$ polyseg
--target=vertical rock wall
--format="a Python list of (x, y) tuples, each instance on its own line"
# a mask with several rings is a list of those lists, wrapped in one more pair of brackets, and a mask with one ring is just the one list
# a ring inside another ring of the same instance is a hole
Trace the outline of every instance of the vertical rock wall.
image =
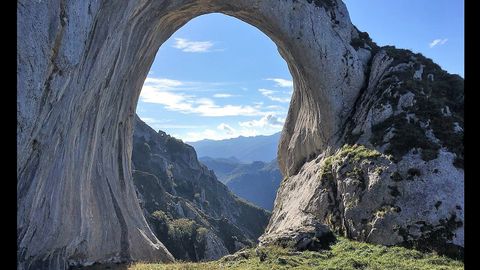
[(249, 0), (236, 1), (214, 0), (179, 0), (77, 1), (55, 0), (31, 1), (18, 0), (17, 5), (17, 80), (18, 84), (17, 107), (17, 193), (18, 197), (17, 234), (19, 269), (64, 269), (76, 265), (87, 265), (97, 262), (113, 262), (137, 260), (172, 261), (172, 256), (151, 232), (139, 207), (131, 179), (132, 122), (141, 87), (160, 45), (175, 31), (194, 17), (211, 12), (219, 12), (236, 17), (259, 28), (276, 43), (294, 78), (295, 89), (282, 138), (279, 153), (280, 164), (286, 176), (295, 174), (306, 159), (332, 145), (364, 81), (364, 65), (353, 49), (348, 45), (355, 30), (349, 20), (347, 11), (342, 1), (271, 1)]

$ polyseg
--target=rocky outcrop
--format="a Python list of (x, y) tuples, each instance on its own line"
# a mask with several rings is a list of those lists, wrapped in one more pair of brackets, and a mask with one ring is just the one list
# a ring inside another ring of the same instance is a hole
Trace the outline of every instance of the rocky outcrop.
[(141, 88), (159, 46), (189, 20), (207, 13), (220, 12), (240, 19), (260, 29), (276, 43), (294, 78), (295, 91), (282, 141), (285, 150), (279, 163), (291, 174), (302, 164), (304, 157), (320, 149), (338, 129), (338, 122), (347, 114), (363, 83), (364, 75), (363, 66), (348, 43), (354, 29), (349, 20), (345, 5), (339, 0), (298, 1), (288, 0), (276, 1), (248, 0), (234, 1), (218, 0), (138, 1), (134, 0), (118, 1), (95, 0), (75, 1), (54, 0), (42, 1), (19, 0), (17, 4), (17, 80), (18, 84), (17, 107), (17, 188), (18, 260), (20, 269), (63, 269), (71, 265), (86, 265), (94, 262), (148, 260), (171, 261), (172, 257), (150, 230), (138, 204), (132, 180), (131, 156), (134, 114)]
[[(309, 204), (300, 198), (309, 198), (314, 189), (305, 191), (305, 186), (317, 187), (307, 169), (317, 157), (328, 158), (346, 142), (357, 138), (401, 162), (410, 150), (422, 149), (408, 157), (425, 176), (428, 167), (415, 156), (420, 152), (425, 162), (447, 164), (453, 157), (454, 167), (443, 168), (442, 175), (458, 175), (457, 183), (462, 182), (463, 144), (457, 140), (463, 136), (463, 85), (460, 93), (448, 91), (460, 84), (459, 80), (440, 72), (425, 63), (409, 90), (415, 97), (395, 86), (394, 68), (418, 71), (420, 67), (400, 50), (386, 50), (388, 57), (376, 52), (371, 41), (351, 24), (345, 5), (339, 0), (281, 0), (277, 1), (247, 0), (110, 1), (102, 0), (69, 1), (59, 0), (36, 1), (18, 0), (17, 5), (17, 197), (17, 256), (19, 269), (59, 269), (95, 263), (138, 260), (149, 261), (172, 261), (173, 257), (152, 233), (139, 206), (132, 179), (131, 159), (134, 113), (142, 85), (160, 45), (178, 29), (194, 17), (213, 12), (220, 12), (240, 19), (260, 29), (276, 43), (293, 76), (294, 92), (279, 147), (279, 165), (286, 179), (278, 193), (270, 228), (264, 238), (288, 231), (302, 231), (301, 222), (307, 224), (309, 232), (315, 231), (321, 221), (310, 211), (298, 211)], [(385, 102), (385, 111), (376, 111), (384, 121), (370, 113), (368, 96), (372, 95), (374, 101), (381, 100), (380, 93), (392, 93), (392, 101), (405, 94), (401, 102)], [(462, 217), (457, 210), (453, 243), (460, 247), (463, 229), (456, 220)], [(463, 212), (461, 195), (443, 200), (437, 209), (458, 204)], [(418, 239), (418, 233), (407, 228), (404, 239)], [(433, 92), (428, 89), (441, 89), (435, 102), (428, 103)], [(435, 184), (431, 184), (441, 199), (446, 194)], [(435, 228), (443, 217), (439, 215), (437, 221), (426, 224)], [(406, 137), (415, 143), (403, 148)], [(414, 115), (404, 110), (408, 108), (416, 108)], [(433, 104), (433, 108), (414, 105)], [(454, 133), (455, 141), (446, 139)], [(409, 118), (414, 122), (396, 121)], [(296, 218), (289, 223), (284, 217)], [(395, 114), (399, 107), (404, 113)], [(448, 242), (450, 237), (439, 237)], [(385, 136), (377, 135), (386, 130)]]
[(134, 132), (132, 161), (133, 165), (133, 179), (141, 204), (151, 228), (160, 241), (164, 244), (176, 259), (194, 261), (218, 259), (223, 256), (235, 252), (241, 248), (254, 245), (267, 226), (270, 214), (266, 211), (243, 201), (231, 193), (225, 185), (218, 181), (213, 172), (198, 162), (195, 150), (190, 146), (172, 137), (161, 131), (156, 132), (136, 116)]
[(369, 62), (369, 79), (362, 91), (344, 127), (343, 134), (338, 139), (343, 146), (339, 148), (334, 146), (303, 165), (298, 173), (284, 180), (278, 192), (272, 217), (266, 233), (262, 238), (262, 243), (267, 243), (293, 231), (309, 231), (315, 224), (325, 224), (336, 233), (358, 240), (389, 245), (401, 245), (448, 255), (459, 258), (463, 258), (464, 235), (463, 107), (464, 91), (462, 77), (449, 74), (424, 56), (392, 47), (380, 48), (365, 38), (363, 43), (356, 50), (367, 47), (374, 55)]

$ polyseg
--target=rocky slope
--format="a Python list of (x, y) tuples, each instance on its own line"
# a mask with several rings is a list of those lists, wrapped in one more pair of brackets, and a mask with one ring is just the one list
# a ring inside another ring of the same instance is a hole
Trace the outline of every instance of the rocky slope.
[[(266, 242), (289, 237), (306, 248), (320, 246), (315, 241), (328, 233), (322, 223), (349, 236), (378, 243), (420, 246), (430, 249), (450, 248), (453, 254), (462, 252), (463, 234), (463, 80), (447, 73), (420, 55), (391, 48), (376, 48), (367, 35), (355, 29), (342, 0), (305, 0), (265, 1), (261, 0), (95, 1), (38, 1), (18, 0), (17, 5), (17, 247), (18, 269), (63, 269), (96, 263), (123, 262), (135, 260), (168, 262), (174, 259), (148, 227), (140, 207), (132, 179), (131, 158), (133, 128), (136, 104), (144, 81), (158, 49), (173, 33), (190, 20), (200, 15), (217, 12), (235, 17), (260, 29), (274, 41), (292, 73), (295, 88), (279, 145), (278, 165), (286, 178), (281, 185), (267, 232), (262, 238)], [(348, 177), (342, 169), (346, 156), (341, 155), (343, 144), (356, 142), (381, 153), (371, 166), (386, 166), (383, 174), (362, 163), (373, 157), (361, 158)], [(359, 210), (350, 218), (345, 218), (348, 210)], [(373, 200), (368, 204), (360, 200), (364, 196)], [(359, 199), (347, 204), (350, 195)], [(394, 210), (380, 211), (390, 204)], [(375, 192), (386, 188), (392, 192)]]
[(137, 117), (135, 123), (132, 160), (133, 166), (133, 179), (142, 208), (149, 224), (155, 234), (176, 259), (197, 261), (217, 259), (225, 255), (236, 251), (243, 247), (254, 245), (268, 223), (269, 213), (242, 200), (231, 193), (228, 188), (217, 180), (213, 172), (199, 162), (193, 148), (172, 137), (161, 131), (156, 132), (148, 126)]
[(246, 164), (230, 159), (216, 159), (205, 157), (200, 159), (200, 161), (215, 172), (220, 181), (224, 183), (234, 194), (251, 202), (254, 204), (270, 211), (273, 209), (273, 204), (275, 199), (276, 193), (282, 179), (282, 176), (276, 159), (268, 163), (258, 161)]
[(280, 137), (280, 132), (267, 136), (260, 136), (244, 137), (242, 136), (235, 138), (223, 140), (203, 140), (195, 142), (186, 142), (195, 148), (199, 157), (224, 158), (229, 158), (234, 157), (241, 162), (249, 163), (256, 161), (270, 162), (272, 160), (276, 158), (277, 149)]
[(337, 233), (354, 239), (388, 245), (401, 245), (426, 250), (432, 250), (454, 257), (463, 257), (464, 235), (464, 190), (463, 145), (464, 94), (463, 79), (457, 75), (450, 75), (424, 56), (392, 47), (379, 47), (371, 41), (366, 33), (359, 32), (352, 40), (351, 45), (359, 55), (365, 55), (368, 78), (344, 126), (342, 134), (337, 137), (337, 143), (306, 160), (297, 173), (284, 180), (281, 185), (267, 232), (261, 239), (265, 243), (280, 239), (294, 231), (313, 242), (313, 235), (326, 229), (318, 224), (324, 224)]

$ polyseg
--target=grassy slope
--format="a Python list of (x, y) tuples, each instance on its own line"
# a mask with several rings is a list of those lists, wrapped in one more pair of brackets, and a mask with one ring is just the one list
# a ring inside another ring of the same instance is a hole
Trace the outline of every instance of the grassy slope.
[[(276, 247), (262, 248), (260, 252), (256, 252), (255, 249), (249, 249), (245, 252), (246, 256), (238, 256), (233, 260), (228, 260), (224, 258), (217, 261), (202, 263), (149, 264), (136, 264), (129, 267), (132, 270), (159, 270), (167, 269), (171, 270), (178, 269), (203, 269), (207, 270), (220, 269), (331, 269), (394, 269), (398, 270), (435, 269), (464, 269), (463, 262), (450, 259), (433, 254), (426, 254), (421, 252), (400, 247), (386, 247), (378, 245), (357, 242), (338, 237), (339, 241), (329, 251), (315, 252), (308, 251), (302, 252), (290, 252), (286, 249)], [(261, 263), (258, 254), (264, 253), (268, 256)]]

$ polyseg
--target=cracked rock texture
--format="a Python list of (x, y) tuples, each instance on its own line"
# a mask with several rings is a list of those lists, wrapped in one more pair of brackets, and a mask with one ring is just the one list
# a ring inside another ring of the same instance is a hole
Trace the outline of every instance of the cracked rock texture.
[(151, 232), (138, 204), (132, 180), (131, 157), (134, 114), (140, 91), (158, 48), (178, 29), (193, 18), (206, 13), (219, 12), (236, 17), (259, 28), (275, 42), (295, 78), (295, 92), (282, 142), (285, 147), (281, 162), (285, 172), (293, 173), (308, 155), (326, 144), (339, 127), (338, 123), (347, 113), (363, 82), (363, 66), (348, 43), (354, 30), (349, 20), (347, 10), (341, 1), (182, 0), (174, 1), (133, 0), (119, 1), (94, 0), (76, 1), (55, 0), (29, 1), (19, 0), (17, 4), (17, 80), (18, 84), (17, 107), (17, 196), (17, 234), (19, 269), (63, 269), (76, 265), (87, 265), (97, 262), (127, 261), (134, 260), (172, 261), (172, 256)]
[[(265, 238), (286, 232), (301, 231), (305, 223), (312, 236), (322, 221), (314, 212), (321, 211), (303, 200), (317, 197), (314, 173), (306, 169), (319, 157), (326, 158), (334, 153), (346, 142), (359, 142), (394, 157), (397, 165), (412, 148), (426, 162), (446, 164), (453, 158), (453, 166), (437, 168), (441, 175), (455, 175), (458, 186), (463, 185), (463, 82), (443, 72), (432, 63), (400, 50), (385, 48), (383, 53), (362, 33), (351, 24), (345, 5), (339, 0), (237, 0), (127, 0), (123, 1), (91, 0), (80, 1), (48, 0), (37, 1), (19, 0), (17, 4), (17, 197), (17, 235), (19, 269), (65, 269), (70, 266), (87, 265), (95, 263), (138, 260), (170, 262), (174, 258), (152, 233), (139, 206), (132, 179), (131, 156), (134, 115), (140, 91), (159, 46), (178, 29), (194, 17), (213, 12), (218, 12), (233, 16), (260, 29), (275, 42), (282, 57), (286, 60), (294, 81), (294, 91), (279, 147), (279, 164), (286, 179), (279, 190), (275, 207)], [(459, 226), (463, 211), (463, 195), (457, 193), (442, 202), (438, 210), (456, 214), (442, 223), (443, 216), (424, 220), (428, 228), (447, 227), (448, 237), (436, 237), (462, 247), (463, 226)], [(407, 227), (400, 233), (403, 239), (419, 239), (418, 230)], [(423, 192), (439, 191), (437, 198), (446, 198), (440, 186), (444, 178), (430, 182), (433, 187)], [(423, 182), (428, 180), (425, 170), (429, 167), (412, 156)], [(403, 81), (416, 98), (404, 97), (399, 107), (397, 103), (398, 97), (408, 94), (399, 84)], [(430, 217), (433, 210), (425, 203), (425, 213)], [(389, 69), (403, 63), (398, 72)], [(448, 90), (461, 87), (461, 94)], [(376, 242), (383, 242), (380, 229)], [(305, 191), (302, 184), (311, 185), (312, 189)], [(381, 101), (386, 104), (368, 105), (372, 102)], [(374, 120), (378, 114), (386, 121)], [(455, 226), (454, 237), (450, 234)]]
[[(374, 56), (370, 61), (369, 78), (348, 118), (341, 137), (342, 147), (331, 152), (327, 150), (304, 164), (298, 173), (283, 180), (277, 194), (274, 210), (268, 227), (260, 242), (265, 244), (289, 234), (293, 231), (308, 233), (315, 224), (324, 224), (337, 233), (353, 239), (387, 245), (401, 245), (428, 251), (433, 251), (453, 257), (463, 258), (464, 246), (464, 183), (463, 157), (463, 106), (464, 94), (463, 79), (457, 75), (448, 74), (430, 60), (419, 54), (391, 47), (380, 48), (373, 44), (371, 51)], [(364, 47), (370, 42), (367, 38)]]

